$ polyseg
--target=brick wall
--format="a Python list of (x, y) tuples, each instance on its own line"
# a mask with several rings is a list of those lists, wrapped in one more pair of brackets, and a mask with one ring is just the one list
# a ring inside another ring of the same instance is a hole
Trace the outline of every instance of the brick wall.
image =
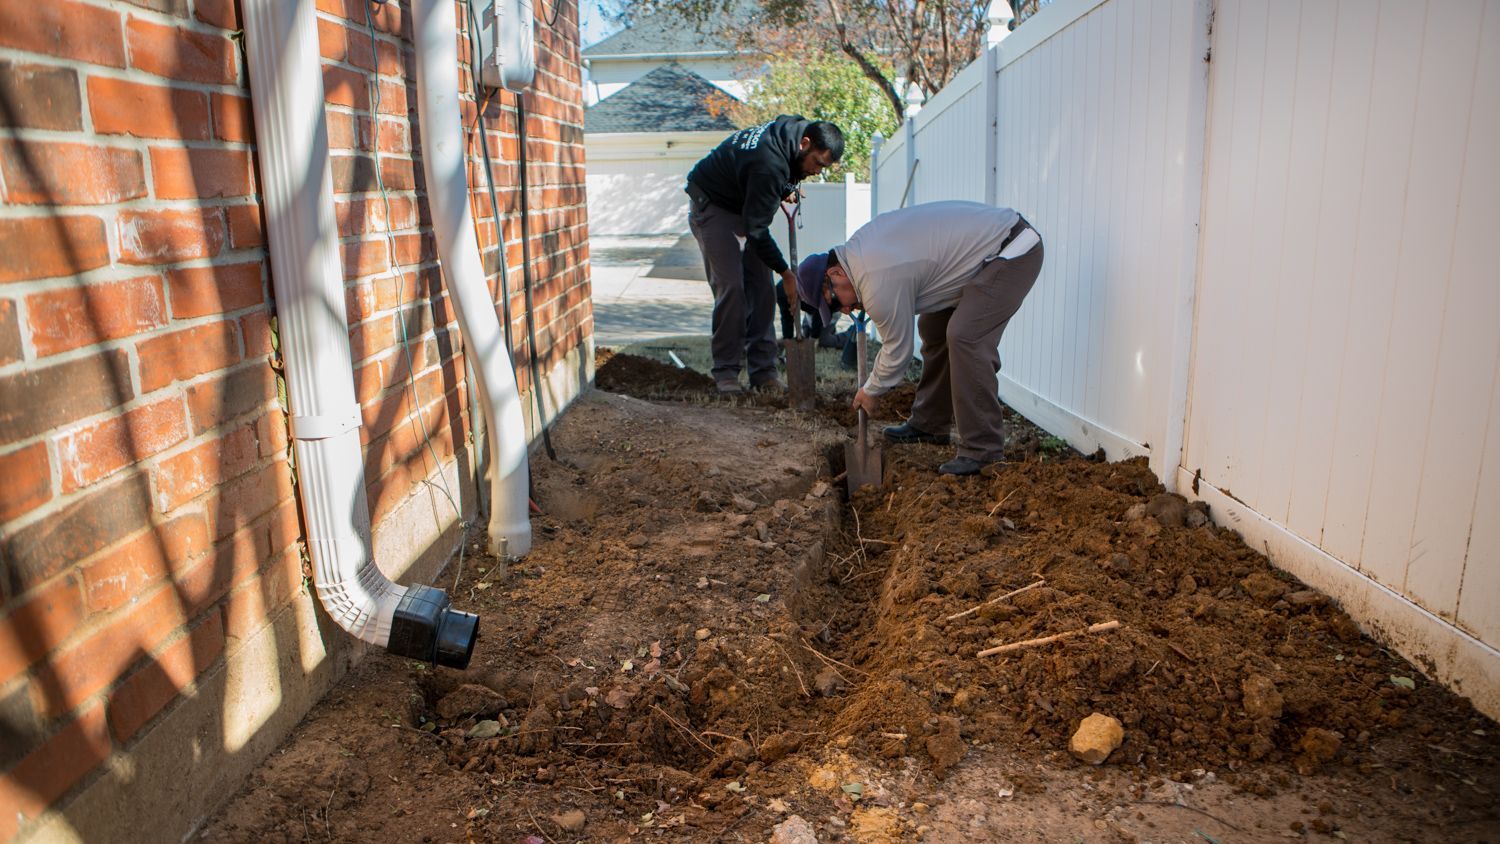
[[(302, 535), (287, 448), (286, 413), (276, 383), (273, 296), (256, 183), (254, 135), (236, 0), (0, 0), (0, 555), (0, 840), (27, 836), (111, 777), (106, 761), (131, 755), (172, 713), (216, 705), (205, 693), (288, 606), (312, 600), (303, 582)], [(436, 472), (471, 474), (461, 340), (441, 278), (422, 185), (409, 6), (403, 1), (373, 7), (373, 40), (361, 0), (317, 0), (329, 134), (371, 511), (378, 526)], [(591, 344), (576, 4), (567, 3), (552, 29), (538, 22), (539, 70), (535, 93), (528, 96), (532, 254), (538, 361), (544, 375), (584, 355)], [(519, 267), (521, 255), (514, 99), (502, 91), (484, 105), (484, 134), (496, 163), (519, 381), (531, 389)], [(470, 100), (465, 119), (473, 141), (472, 197), (493, 290), (500, 257)], [(170, 830), (186, 831), (193, 818), (138, 818)]]

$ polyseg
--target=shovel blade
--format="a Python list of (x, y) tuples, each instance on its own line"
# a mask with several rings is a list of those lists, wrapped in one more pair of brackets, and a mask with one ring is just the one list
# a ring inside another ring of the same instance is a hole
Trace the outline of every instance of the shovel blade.
[(794, 409), (806, 411), (812, 410), (815, 404), (816, 390), (816, 341), (809, 338), (785, 340), (788, 399)]
[(880, 449), (869, 443), (862, 446), (857, 440), (847, 444), (845, 448), (846, 478), (848, 491), (852, 493), (862, 487), (870, 485), (880, 487), (883, 483), (883, 468), (882, 453)]

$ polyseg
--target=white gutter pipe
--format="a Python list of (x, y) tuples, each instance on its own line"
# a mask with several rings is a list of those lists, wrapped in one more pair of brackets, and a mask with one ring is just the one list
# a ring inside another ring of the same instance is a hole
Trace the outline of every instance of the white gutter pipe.
[(242, 0), (262, 191), (297, 473), (318, 597), (333, 620), (355, 637), (401, 655), (457, 667), (467, 666), (477, 635), (478, 616), (452, 610), (446, 593), (427, 586), (402, 587), (390, 581), (374, 563), (359, 430), (362, 415), (354, 391), (341, 263), (336, 230), (314, 0)]
[(467, 354), (475, 372), (480, 403), (487, 415), (486, 430), (491, 476), (489, 536), (491, 552), (502, 558), (522, 556), (530, 551), (528, 460), (522, 405), (509, 352), (483, 270), (470, 207), (460, 99), (455, 8), (452, 0), (415, 0), (412, 4), (417, 64), (417, 95), (427, 196), (444, 277), (454, 303)]

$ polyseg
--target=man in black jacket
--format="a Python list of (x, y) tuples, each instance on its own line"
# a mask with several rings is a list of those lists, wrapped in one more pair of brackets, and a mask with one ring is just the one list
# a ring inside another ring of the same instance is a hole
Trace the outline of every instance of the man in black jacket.
[(803, 178), (817, 175), (840, 160), (845, 142), (840, 129), (832, 123), (784, 115), (772, 121), (734, 133), (698, 162), (689, 174), (686, 189), (691, 199), (689, 225), (698, 243), (715, 299), (712, 321), (713, 376), (721, 394), (739, 393), (741, 360), (746, 362), (752, 387), (780, 387), (774, 326), (775, 299), (770, 272), (780, 273), (787, 290), (796, 290), (796, 277), (768, 230), (783, 200)]

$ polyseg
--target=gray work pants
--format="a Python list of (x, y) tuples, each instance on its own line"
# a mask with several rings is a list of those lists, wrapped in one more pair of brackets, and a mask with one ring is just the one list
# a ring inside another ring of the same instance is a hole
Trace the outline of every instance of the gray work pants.
[(1002, 413), (996, 378), (1001, 366), (998, 345), (1007, 325), (1034, 284), (1043, 264), (1043, 245), (1039, 242), (1032, 250), (1012, 260), (996, 259), (983, 266), (964, 288), (956, 307), (920, 315), (917, 322), (924, 364), (908, 424), (924, 432), (947, 433), (956, 420), (960, 442), (956, 454), (982, 461), (1000, 460), (1003, 455)]
[(746, 363), (752, 384), (758, 385), (777, 376), (777, 346), (774, 331), (775, 297), (771, 271), (746, 243), (747, 227), (743, 216), (711, 204), (693, 200), (689, 216), (690, 228), (700, 248), (709, 282), (714, 295), (712, 318), (712, 374), (716, 381), (737, 380), (743, 359)]

